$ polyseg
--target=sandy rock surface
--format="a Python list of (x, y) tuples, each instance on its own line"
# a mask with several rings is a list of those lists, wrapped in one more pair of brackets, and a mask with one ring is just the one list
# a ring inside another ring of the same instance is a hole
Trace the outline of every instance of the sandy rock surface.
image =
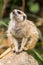
[(0, 65), (38, 65), (38, 62), (30, 55), (26, 53), (28, 52), (23, 52), (19, 54), (13, 53), (14, 52), (9, 52), (8, 54), (1, 59), (0, 60)]

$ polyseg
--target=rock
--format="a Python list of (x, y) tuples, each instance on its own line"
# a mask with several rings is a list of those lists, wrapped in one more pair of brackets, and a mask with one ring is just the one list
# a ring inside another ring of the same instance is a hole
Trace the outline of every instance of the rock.
[(8, 54), (1, 59), (0, 60), (0, 65), (38, 65), (38, 62), (30, 55), (26, 52), (21, 52), (23, 53), (18, 54), (11, 52), (8, 53)]

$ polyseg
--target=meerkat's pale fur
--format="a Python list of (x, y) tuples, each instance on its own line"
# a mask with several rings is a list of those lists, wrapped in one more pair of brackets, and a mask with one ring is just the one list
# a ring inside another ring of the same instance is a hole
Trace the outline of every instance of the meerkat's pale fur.
[[(27, 17), (25, 13), (19, 10), (15, 9), (10, 13), (10, 20), (7, 32), (8, 39), (10, 42), (10, 46), (12, 50), (15, 50), (15, 52), (21, 52), (22, 50), (26, 50), (34, 48), (38, 40), (39, 36), (38, 30), (33, 22), (29, 20), (27, 20)], [(12, 46), (13, 44), (13, 48)], [(19, 47), (20, 47), (20, 48), (19, 49)]]

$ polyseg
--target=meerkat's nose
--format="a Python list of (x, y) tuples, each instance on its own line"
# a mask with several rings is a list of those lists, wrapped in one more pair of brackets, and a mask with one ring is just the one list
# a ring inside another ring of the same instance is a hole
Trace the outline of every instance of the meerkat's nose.
[(15, 11), (13, 11), (13, 14), (15, 14)]

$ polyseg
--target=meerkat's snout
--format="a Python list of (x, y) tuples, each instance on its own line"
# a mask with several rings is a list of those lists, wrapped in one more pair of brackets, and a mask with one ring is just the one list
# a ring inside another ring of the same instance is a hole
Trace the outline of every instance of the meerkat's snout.
[(22, 22), (26, 20), (27, 18), (26, 14), (20, 10), (14, 9), (12, 13), (11, 11), (10, 18), (11, 19), (15, 19), (19, 22)]

